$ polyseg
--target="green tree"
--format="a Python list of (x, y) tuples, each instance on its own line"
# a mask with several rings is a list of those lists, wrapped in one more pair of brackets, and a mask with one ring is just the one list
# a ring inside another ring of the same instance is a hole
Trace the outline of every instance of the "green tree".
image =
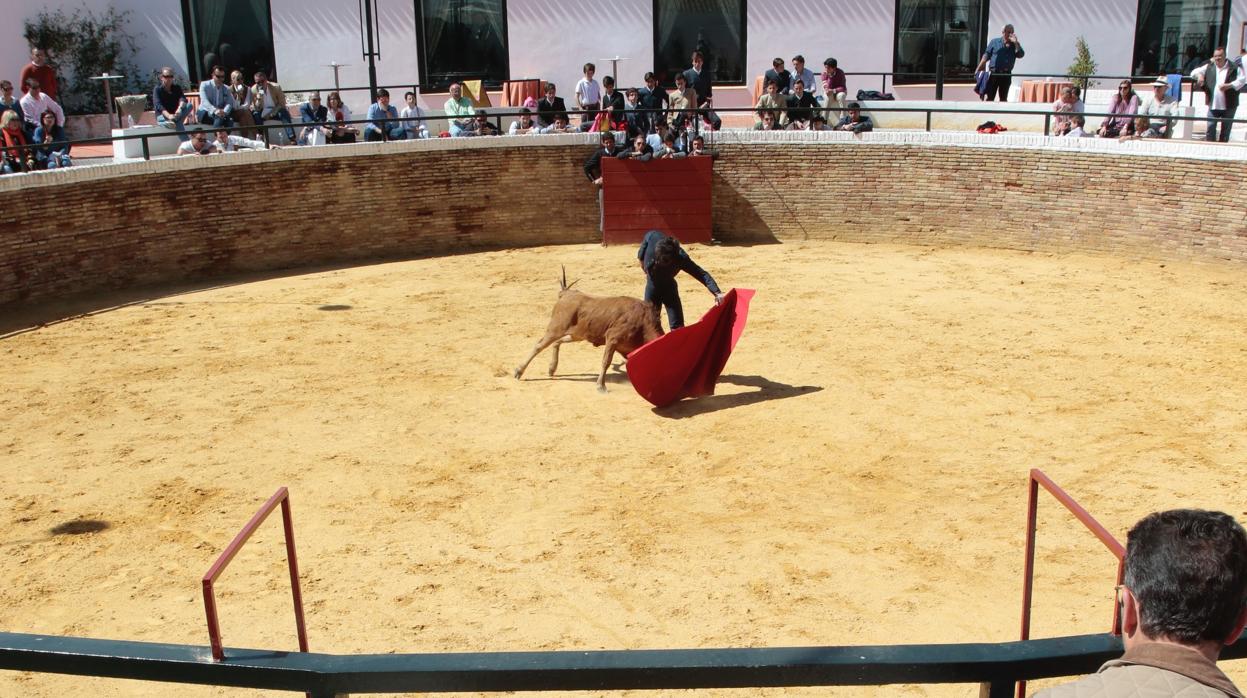
[(1083, 92), (1084, 99), (1087, 88), (1093, 84), (1087, 77), (1095, 74), (1099, 66), (1093, 59), (1085, 38), (1081, 35), (1076, 38), (1075, 45), (1076, 54), (1073, 63), (1068, 67), (1067, 72), (1072, 79), (1074, 84), (1080, 87)]
[(47, 50), (50, 64), (56, 69), (58, 78), (58, 98), (65, 112), (75, 114), (106, 112), (103, 86), (89, 78), (104, 72), (126, 75), (126, 79), (113, 81), (112, 94), (118, 95), (137, 90), (142, 92), (144, 83), (132, 58), (136, 50), (135, 40), (128, 32), (127, 27), (131, 13), (110, 6), (99, 15), (83, 6), (68, 14), (64, 9), (41, 10), (32, 18), (24, 20), (24, 38), (32, 48), (38, 46)]

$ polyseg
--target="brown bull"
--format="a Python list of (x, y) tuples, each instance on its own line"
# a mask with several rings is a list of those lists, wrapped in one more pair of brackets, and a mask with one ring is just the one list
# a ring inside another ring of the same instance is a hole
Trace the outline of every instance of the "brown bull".
[(558, 364), (560, 343), (586, 340), (596, 346), (606, 345), (597, 385), (599, 392), (606, 392), (605, 377), (615, 352), (625, 355), (663, 334), (656, 308), (650, 304), (630, 297), (593, 297), (570, 288), (564, 270), (560, 284), (561, 288), (545, 334), (536, 344), (529, 356), (514, 370), (514, 377), (519, 379), (531, 361), (544, 349), (552, 346), (552, 354), (548, 374), (554, 376)]

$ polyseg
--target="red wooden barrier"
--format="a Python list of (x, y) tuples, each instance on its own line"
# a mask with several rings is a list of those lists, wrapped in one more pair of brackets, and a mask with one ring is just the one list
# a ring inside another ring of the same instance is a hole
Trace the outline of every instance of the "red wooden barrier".
[(685, 243), (695, 242), (708, 243), (711, 239), (711, 205), (712, 159), (708, 157), (654, 160), (645, 162), (629, 160), (603, 160), (603, 239), (605, 244), (638, 244), (648, 230), (657, 229)]

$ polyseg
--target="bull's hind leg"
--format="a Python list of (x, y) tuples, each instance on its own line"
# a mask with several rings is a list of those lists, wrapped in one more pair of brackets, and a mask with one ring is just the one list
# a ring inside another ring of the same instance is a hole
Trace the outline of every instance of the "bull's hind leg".
[(548, 370), (548, 376), (554, 376), (558, 366), (559, 360), (559, 351), (561, 344), (572, 341), (570, 335), (566, 335), (551, 345), (551, 358)]
[(605, 344), (605, 349), (600, 374), (597, 383), (599, 392), (603, 393), (607, 392), (605, 381), (606, 373), (609, 368), (615, 352), (615, 342), (612, 338), (608, 338)]
[(550, 335), (548, 334), (538, 341), (530, 354), (515, 370), (513, 375), (516, 379), (520, 378), (527, 367), (531, 362), (542, 350), (559, 341), (571, 341), (571, 335)]

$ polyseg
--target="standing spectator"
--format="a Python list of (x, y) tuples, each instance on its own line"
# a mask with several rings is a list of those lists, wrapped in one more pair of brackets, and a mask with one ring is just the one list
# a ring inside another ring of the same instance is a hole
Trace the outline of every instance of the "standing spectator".
[(847, 81), (845, 72), (838, 68), (838, 61), (833, 57), (824, 60), (824, 69), (821, 75), (821, 79), (824, 92), (825, 106), (829, 109), (836, 108), (842, 111), (845, 107), (847, 98)]
[(577, 108), (586, 112), (582, 117), (582, 130), (587, 130), (593, 123), (596, 118), (596, 113), (600, 107), (601, 96), (599, 84), (594, 78), (596, 68), (593, 63), (586, 63), (583, 67), (583, 78), (576, 83), (575, 90), (575, 96)]
[(774, 79), (769, 78), (765, 80), (764, 94), (760, 96), (756, 106), (756, 119), (755, 126), (763, 121), (763, 116), (768, 113), (775, 117), (776, 123), (782, 128), (787, 126), (788, 120), (788, 101), (786, 97), (779, 93), (779, 86)]
[(640, 100), (639, 89), (631, 87), (626, 91), (624, 109), (624, 121), (629, 138), (638, 134), (645, 135), (650, 132), (650, 115), (644, 112)]
[(300, 106), (300, 120), (304, 125), (299, 135), (298, 142), (305, 145), (323, 145), (327, 140), (327, 130), (325, 126), (328, 119), (328, 109), (322, 105), (321, 94), (317, 91), (312, 94), (308, 102)]
[(214, 141), (208, 139), (207, 132), (203, 130), (197, 130), (190, 134), (189, 140), (180, 144), (176, 152), (177, 156), (192, 155), (211, 155), (219, 152)]
[(28, 143), (24, 130), (22, 120), (13, 110), (7, 110), (0, 117), (0, 171), (6, 174), (31, 171), (34, 167), (34, 158), (31, 150), (24, 148)]
[(452, 83), (449, 88), (450, 96), (444, 104), (444, 111), (448, 121), (448, 129), (451, 137), (456, 137), (462, 134), (462, 131), (470, 125), (475, 111), (470, 101), (462, 95), (462, 86), (458, 83)]
[(1110, 101), (1109, 112), (1112, 116), (1106, 117), (1097, 131), (1097, 135), (1101, 137), (1113, 138), (1123, 135), (1128, 135), (1133, 132), (1133, 117), (1137, 112), (1140, 105), (1140, 99), (1133, 89), (1132, 83), (1128, 80), (1124, 80), (1120, 84), (1117, 92)]
[(1193, 43), (1187, 46), (1185, 53), (1185, 61), (1183, 62), (1181, 72), (1188, 75), (1193, 71), (1205, 63), (1199, 56), (1198, 48)]
[(670, 114), (676, 128), (680, 128), (685, 119), (691, 116), (697, 102), (696, 91), (688, 85), (686, 73), (677, 73), (675, 77), (675, 92), (669, 96)]
[(600, 137), (601, 146), (586, 160), (583, 170), (586, 176), (594, 185), (602, 186), (602, 180), (601, 159), (606, 158), (616, 158), (620, 153), (620, 149), (616, 147), (614, 134), (610, 131), (604, 131)]
[(359, 131), (356, 127), (348, 124), (352, 119), (352, 114), (349, 108), (345, 105), (337, 91), (328, 93), (327, 99), (328, 125), (325, 130), (328, 142), (333, 144), (344, 143), (355, 143)]
[(699, 50), (695, 50), (691, 55), (692, 67), (683, 72), (689, 87), (693, 89), (696, 95), (697, 107), (707, 111), (699, 114), (700, 118), (694, 121), (695, 127), (700, 124), (702, 118), (709, 122), (712, 129), (717, 130), (721, 127), (721, 119), (713, 112), (712, 83), (712, 77), (709, 70), (704, 70), (704, 54)]
[(841, 118), (834, 128), (834, 130), (843, 131), (850, 131), (854, 133), (859, 133), (873, 131), (873, 123), (870, 117), (861, 114), (859, 102), (852, 102), (847, 105), (848, 114)]
[(605, 116), (605, 127), (614, 130), (624, 130), (626, 126), (626, 118), (623, 113), (625, 109), (624, 95), (615, 89), (615, 80), (610, 76), (605, 76), (602, 81), (602, 96), (601, 109)]
[(543, 128), (553, 125), (556, 117), (562, 115), (564, 122), (570, 121), (568, 116), (563, 98), (556, 96), (556, 85), (551, 82), (546, 84), (545, 95), (538, 103), (537, 110), (537, 122)]
[(232, 115), (236, 124), (242, 128), (241, 135), (253, 139), (257, 133), (255, 128), (256, 124), (252, 113), (253, 101), (250, 87), (245, 82), (244, 76), (241, 70), (235, 70), (230, 73), (230, 80), (229, 89), (235, 103), (235, 108)]
[(817, 88), (814, 73), (805, 67), (805, 60), (802, 54), (798, 54), (792, 58), (792, 66), (791, 77), (794, 91), (797, 79), (803, 81), (805, 87), (805, 91), (811, 95), (815, 95)]
[(1243, 695), (1215, 664), (1224, 646), (1235, 643), (1247, 622), (1247, 531), (1226, 513), (1188, 509), (1152, 513), (1140, 520), (1127, 534), (1123, 584), (1117, 587), (1124, 655), (1103, 665), (1096, 674), (1042, 691), (1036, 698), (1074, 698), (1078, 696), (1179, 696), (1205, 698)]
[(377, 91), (377, 102), (370, 106), (366, 118), (371, 122), (365, 125), (364, 134), (364, 141), (403, 140), (406, 134), (403, 124), (385, 120), (396, 120), (398, 116), (397, 109), (390, 104), (390, 96), (388, 90), (380, 87)]
[(229, 87), (225, 83), (225, 69), (218, 65), (212, 68), (210, 79), (202, 82), (199, 88), (200, 103), (197, 113), (199, 123), (216, 127), (231, 127), (234, 123), (233, 114), (238, 105)]
[(31, 62), (24, 66), (20, 72), (19, 79), (23, 95), (28, 91), (27, 80), (32, 77), (37, 80), (42, 87), (44, 92), (54, 101), (58, 101), (59, 88), (56, 72), (48, 63), (48, 58), (46, 50), (39, 47), (31, 48)]
[(666, 124), (667, 120), (666, 112), (669, 107), (669, 96), (666, 90), (659, 85), (654, 72), (647, 72), (644, 77), (646, 86), (638, 91), (641, 106), (647, 110), (647, 118), (650, 132), (655, 132), (659, 124)]
[[(1205, 140), (1212, 141), (1228, 142), (1232, 121), (1238, 106), (1239, 98), (1239, 90), (1243, 88), (1247, 77), (1240, 77), (1235, 65), (1226, 59), (1224, 47), (1216, 47), (1210, 61), (1191, 71), (1190, 75), (1196, 82), (1196, 88), (1203, 89), (1208, 110), (1208, 124)], [(1220, 136), (1217, 135), (1217, 124), (1220, 124)]]
[(1174, 124), (1172, 117), (1178, 101), (1168, 95), (1169, 83), (1164, 76), (1158, 76), (1152, 84), (1153, 94), (1151, 98), (1139, 113), (1149, 118), (1152, 128), (1157, 131), (1162, 138), (1171, 138)]
[(666, 306), (669, 328), (673, 331), (684, 326), (682, 305), (675, 276), (683, 271), (701, 282), (714, 297), (716, 305), (722, 301), (723, 294), (712, 276), (694, 262), (682, 248), (677, 240), (656, 230), (651, 230), (645, 234), (637, 255), (641, 267), (647, 276), (643, 299), (658, 309)]
[(172, 67), (163, 67), (159, 74), (159, 80), (153, 91), (152, 100), (158, 125), (175, 128), (181, 141), (188, 140), (185, 129), (184, 122), (191, 112), (191, 106), (184, 93), (183, 89), (176, 83)]
[(805, 91), (805, 81), (801, 78), (795, 78), (793, 85), (793, 93), (789, 99), (789, 108), (787, 116), (790, 130), (807, 130), (818, 106), (817, 101), (812, 93)]
[(425, 120), (425, 115), (417, 103), (417, 97), (414, 91), (406, 91), (404, 97), (406, 104), (400, 113), (400, 117), (405, 120), (402, 123), (407, 139), (428, 139), (429, 135)]
[(1053, 110), (1055, 114), (1054, 135), (1059, 136), (1066, 135), (1072, 127), (1071, 114), (1085, 112), (1085, 106), (1076, 96), (1075, 89), (1071, 86), (1062, 87), (1059, 98), (1053, 104)]
[(33, 145), (35, 145), (34, 154), (37, 169), (53, 169), (73, 166), (70, 157), (70, 147), (63, 128), (56, 123), (56, 115), (49, 109), (41, 115), (39, 127), (35, 129)]
[(64, 127), (65, 121), (64, 113), (59, 104), (50, 98), (47, 94), (42, 92), (41, 83), (35, 78), (27, 78), (26, 82), (27, 92), (20, 100), (22, 111), (26, 121), (30, 126), (31, 131), (39, 125), (39, 119), (44, 112), (51, 110), (56, 116), (58, 126)]
[(269, 81), (267, 75), (264, 71), (257, 71), (254, 75), (254, 85), (251, 90), (251, 110), (253, 119), (257, 126), (263, 126), (266, 120), (275, 119), (286, 125), (286, 133), (288, 141), (292, 143), (296, 141), (296, 135), (291, 125), (292, 121), (288, 111), (285, 96), (280, 84)]
[[(14, 93), (14, 89), (12, 83), (8, 80), (0, 80), (0, 117), (6, 111), (14, 111), (18, 116), (22, 123), (23, 129), (28, 125), (25, 118), (24, 111), (21, 106), (20, 100)], [(33, 131), (31, 131), (31, 135), (33, 138)]]
[(540, 128), (534, 120), (530, 109), (526, 107), (522, 107), (519, 111), (519, 118), (512, 122), (508, 130), (508, 135), (523, 135), (537, 133)]
[(780, 94), (786, 95), (790, 93), (792, 76), (790, 72), (785, 69), (784, 64), (784, 59), (777, 57), (772, 60), (772, 68), (766, 71), (763, 78), (764, 85), (770, 82), (774, 82)]
[(1011, 74), (1017, 59), (1025, 56), (1025, 52), (1016, 35), (1012, 24), (1006, 24), (1002, 30), (1002, 36), (991, 39), (975, 71), (979, 72), (986, 69), (990, 72), (986, 90), (981, 99), (994, 102), (998, 94), (1000, 101), (1007, 101), (1011, 82)]

